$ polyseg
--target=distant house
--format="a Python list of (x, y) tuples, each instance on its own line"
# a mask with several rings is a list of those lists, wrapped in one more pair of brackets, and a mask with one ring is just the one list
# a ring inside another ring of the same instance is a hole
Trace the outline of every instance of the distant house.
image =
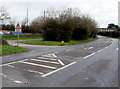
[(99, 31), (97, 32), (113, 32), (118, 30), (115, 28), (110, 29), (106, 28), (95, 28)]
[(0, 35), (6, 35), (11, 33), (7, 30), (0, 30)]

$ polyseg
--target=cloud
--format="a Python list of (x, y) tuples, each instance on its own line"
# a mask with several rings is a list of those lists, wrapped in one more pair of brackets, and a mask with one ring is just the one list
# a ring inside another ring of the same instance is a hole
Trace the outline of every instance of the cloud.
[[(56, 8), (54, 9), (63, 8), (71, 7), (73, 8), (77, 8), (81, 10), (81, 13), (88, 14), (97, 21), (101, 28), (102, 27), (106, 27), (106, 25), (112, 22), (113, 23), (118, 24), (118, 1), (120, 0), (103, 0), (105, 1), (99, 0), (91, 0), (93, 1), (87, 0), (29, 0), (29, 3), (28, 0), (3, 0), (5, 1), (1, 1), (5, 3), (3, 4), (8, 10), (11, 16), (16, 18), (19, 21), (23, 20), (26, 16), (26, 9), (29, 8), (29, 19), (31, 20), (35, 18), (40, 15), (43, 15), (43, 11), (49, 8)], [(0, 5), (2, 5), (1, 3)]]

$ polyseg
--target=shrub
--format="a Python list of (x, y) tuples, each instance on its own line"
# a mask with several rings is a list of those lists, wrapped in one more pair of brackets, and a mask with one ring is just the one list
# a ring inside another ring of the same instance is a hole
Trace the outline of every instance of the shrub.
[(43, 28), (44, 32), (43, 30), (43, 36), (44, 40), (49, 41), (57, 41), (58, 37), (58, 33), (59, 27), (57, 20), (55, 19), (49, 18), (51, 19), (47, 19), (44, 24)]
[[(97, 31), (96, 29), (97, 25), (95, 21), (91, 18), (88, 16), (82, 15), (84, 16), (80, 16), (80, 14), (78, 14), (78, 11), (73, 11), (73, 10), (69, 8), (60, 12), (58, 11), (54, 12), (56, 11), (49, 11), (51, 12), (50, 14), (48, 10), (47, 12), (49, 13), (45, 13), (44, 11), (45, 15), (45, 16), (38, 19), (36, 19), (31, 23), (33, 23), (32, 25), (34, 28), (37, 27), (38, 26), (39, 28), (38, 31), (39, 29), (43, 31), (43, 36), (44, 40), (49, 41), (63, 41), (67, 42), (71, 40), (72, 39), (76, 40), (80, 40), (87, 39), (89, 37), (96, 37)], [(36, 22), (37, 22), (37, 26), (36, 26)], [(35, 24), (35, 27), (34, 26)]]
[(0, 39), (0, 45), (9, 45), (7, 41), (2, 39)]

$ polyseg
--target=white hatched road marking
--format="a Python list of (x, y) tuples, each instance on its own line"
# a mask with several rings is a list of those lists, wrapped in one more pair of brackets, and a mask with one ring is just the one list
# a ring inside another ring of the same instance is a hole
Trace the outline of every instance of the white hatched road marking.
[(42, 67), (53, 69), (58, 69), (55, 67), (49, 66), (37, 64), (28, 62), (20, 62), (22, 63), (32, 65)]
[(58, 62), (63, 66), (66, 65), (59, 59), (58, 58)]
[(119, 50), (119, 48), (115, 49), (118, 50)]
[(96, 53), (93, 53), (89, 55), (83, 58), (85, 59), (95, 54)]
[[(37, 71), (32, 70), (28, 70), (26, 71), (38, 74), (43, 75), (44, 73)], [(26, 70), (25, 68), (24, 70)]]
[(49, 57), (53, 57), (53, 55), (51, 54), (46, 54), (48, 55), (43, 55), (41, 56)]
[(57, 57), (54, 53), (53, 55), (52, 53), (53, 57), (57, 58)]
[(76, 63), (77, 62), (73, 62), (65, 66), (53, 71), (46, 74), (42, 75), (42, 77), (46, 77), (54, 73), (63, 69), (72, 65)]
[(53, 57), (57, 58), (58, 57), (54, 54), (45, 54), (47, 55), (43, 55), (41, 56), (49, 57)]
[(38, 57), (39, 59), (43, 59), (52, 60), (56, 61), (57, 59), (50, 58)]
[[(25, 71), (34, 73), (39, 74), (44, 74), (44, 73), (37, 71), (31, 70), (23, 69), (21, 69)], [(15, 68), (15, 66), (9, 65), (5, 65), (12, 68)], [(16, 68), (17, 68), (17, 67), (16, 66)], [(19, 69), (19, 68), (18, 67), (18, 69)]]
[(60, 64), (58, 62), (46, 61), (46, 60), (34, 59), (30, 59), (30, 60), (42, 62), (51, 63), (56, 64)]
[(16, 68), (14, 66), (10, 65), (5, 65), (12, 68)]

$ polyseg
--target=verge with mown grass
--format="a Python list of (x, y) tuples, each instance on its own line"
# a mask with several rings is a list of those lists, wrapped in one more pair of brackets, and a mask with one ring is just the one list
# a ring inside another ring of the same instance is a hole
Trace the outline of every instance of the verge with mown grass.
[(54, 45), (58, 46), (63, 45), (71, 45), (83, 43), (93, 41), (98, 39), (96, 38), (88, 38), (90, 39), (80, 40), (81, 41), (72, 40), (69, 42), (64, 42), (64, 44), (60, 44), (62, 43), (58, 41), (47, 41), (39, 40), (25, 41), (21, 41), (18, 43), (22, 43), (34, 45)]
[(26, 48), (16, 46), (4, 45), (0, 45), (0, 55), (5, 55), (14, 53), (27, 52), (29, 50)]
[[(42, 35), (40, 34), (38, 35), (19, 35), (19, 39), (38, 39), (42, 38)], [(2, 35), (2, 39), (7, 40), (17, 40), (17, 38), (18, 40), (17, 35)]]

